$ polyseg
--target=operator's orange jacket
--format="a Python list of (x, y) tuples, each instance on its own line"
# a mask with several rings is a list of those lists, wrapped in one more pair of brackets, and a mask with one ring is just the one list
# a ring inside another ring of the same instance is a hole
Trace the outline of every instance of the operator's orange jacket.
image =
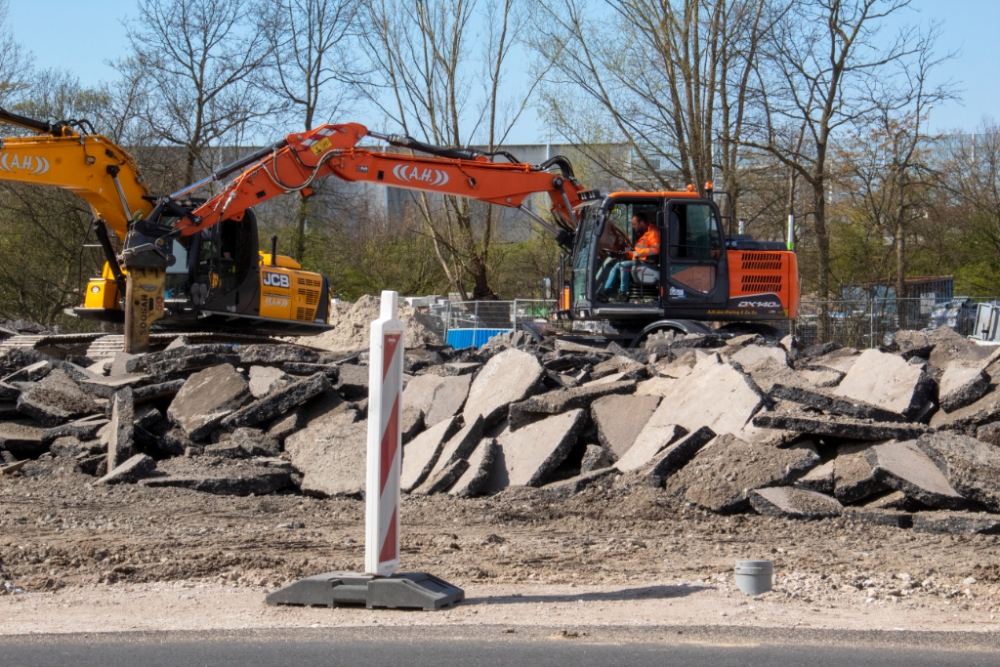
[(658, 230), (655, 226), (649, 225), (647, 230), (638, 240), (633, 250), (627, 253), (627, 259), (637, 259), (641, 261), (647, 261), (651, 258), (660, 254), (660, 235)]

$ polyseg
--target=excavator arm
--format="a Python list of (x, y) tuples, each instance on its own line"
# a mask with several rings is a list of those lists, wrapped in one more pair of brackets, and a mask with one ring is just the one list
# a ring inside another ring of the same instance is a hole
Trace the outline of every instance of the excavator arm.
[[(473, 149), (443, 148), (417, 142), (411, 138), (373, 133), (361, 124), (349, 123), (340, 125), (323, 125), (308, 132), (288, 135), (284, 141), (236, 163), (171, 196), (175, 199), (239, 171), (220, 192), (179, 220), (172, 233), (182, 236), (193, 234), (226, 220), (239, 220), (248, 208), (279, 195), (296, 191), (308, 196), (315, 181), (332, 175), (341, 179), (471, 198), (496, 205), (520, 209), (563, 240), (576, 228), (575, 208), (586, 194), (576, 180), (568, 160), (560, 156), (540, 165), (521, 164), (505, 153), (508, 162), (493, 161), (492, 156)], [(526, 197), (545, 192), (549, 197), (556, 224), (547, 223), (524, 205)], [(393, 145), (430, 154), (423, 156), (376, 151), (356, 146), (364, 137), (371, 137)]]

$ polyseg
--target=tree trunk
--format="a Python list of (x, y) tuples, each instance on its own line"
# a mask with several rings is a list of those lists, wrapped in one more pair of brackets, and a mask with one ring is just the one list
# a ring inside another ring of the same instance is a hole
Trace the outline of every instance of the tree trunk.
[(896, 258), (897, 262), (896, 277), (896, 295), (897, 311), (900, 329), (905, 329), (906, 325), (909, 303), (906, 299), (906, 285), (905, 281), (906, 273), (905, 250), (905, 234), (903, 218), (901, 214), (897, 224), (895, 232), (896, 240)]
[(825, 217), (825, 181), (822, 177), (813, 182), (814, 210), (814, 232), (816, 237), (817, 253), (817, 298), (822, 302), (819, 314), (819, 342), (830, 342), (832, 332), (827, 301), (830, 297), (829, 275), (830, 271), (830, 242)]

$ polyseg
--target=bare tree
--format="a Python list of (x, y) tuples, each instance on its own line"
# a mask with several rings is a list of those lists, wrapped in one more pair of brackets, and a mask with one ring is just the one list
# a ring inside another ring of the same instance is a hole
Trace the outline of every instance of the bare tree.
[(556, 132), (575, 144), (581, 145), (592, 160), (601, 161), (600, 151), (585, 148), (609, 140), (627, 141), (633, 147), (634, 163), (603, 163), (604, 168), (638, 188), (677, 188), (693, 182), (698, 187), (714, 179), (715, 168), (720, 168), (725, 188), (738, 197), (738, 150), (749, 102), (747, 82), (755, 68), (760, 44), (781, 12), (774, 10), (772, 0), (607, 0), (595, 3), (584, 0), (547, 0), (535, 44), (544, 61), (555, 64), (544, 93), (547, 115)]
[[(363, 75), (357, 66), (359, 60), (352, 48), (357, 42), (359, 0), (282, 0), (275, 5), (268, 34), (273, 54), (276, 76), (268, 86), (275, 94), (289, 103), (289, 112), (307, 131), (318, 123), (331, 121), (359, 95), (351, 84)], [(305, 255), (306, 227), (310, 212), (310, 200), (301, 198), (295, 216), (295, 256), (301, 262)]]
[[(409, 135), (437, 145), (464, 146), (481, 142), (489, 153), (502, 146), (528, 104), (539, 79), (533, 76), (528, 84), (513, 92), (507, 69), (523, 40), (526, 27), (531, 19), (530, 5), (523, 0), (415, 0), (364, 0), (365, 38), (378, 82), (366, 91), (370, 100)], [(469, 297), (468, 284), (472, 285), (471, 296), (476, 299), (495, 298), (489, 277), (500, 256), (493, 245), (502, 213), (476, 205), (464, 198), (446, 197), (438, 199), (423, 194), (415, 197), (424, 232), (432, 239), (435, 252), (451, 286), (465, 298)], [(480, 64), (479, 72), (469, 61)]]
[(8, 19), (9, 5), (8, 0), (0, 0), (0, 105), (7, 104), (11, 97), (26, 90), (30, 84), (32, 71), (33, 56), (22, 47), (14, 38), (9, 25)]
[(139, 18), (127, 23), (127, 33), (134, 53), (131, 60), (118, 61), (117, 66), (124, 76), (134, 76), (133, 67), (140, 70), (145, 106), (141, 114), (153, 136), (165, 144), (182, 147), (185, 152), (184, 180), (189, 183), (193, 181), (196, 167), (207, 167), (204, 149), (224, 139), (231, 139), (246, 132), (248, 123), (273, 113), (276, 107), (259, 85), (271, 58), (271, 46), (266, 37), (262, 8), (255, 0), (139, 0)]
[[(907, 87), (894, 88), (899, 76), (916, 57), (929, 53), (934, 44), (911, 27), (903, 27), (894, 35), (886, 35), (886, 19), (900, 15), (909, 5), (911, 0), (798, 0), (777, 24), (754, 80), (763, 104), (756, 119), (756, 131), (742, 142), (749, 147), (765, 151), (794, 171), (811, 191), (811, 215), (816, 254), (816, 294), (821, 300), (830, 297), (830, 235), (827, 218), (831, 140), (840, 132), (869, 123), (880, 107), (899, 108), (901, 98), (911, 94)], [(787, 136), (800, 131), (805, 138), (797, 147), (788, 143)], [(820, 326), (829, 324), (824, 316)]]

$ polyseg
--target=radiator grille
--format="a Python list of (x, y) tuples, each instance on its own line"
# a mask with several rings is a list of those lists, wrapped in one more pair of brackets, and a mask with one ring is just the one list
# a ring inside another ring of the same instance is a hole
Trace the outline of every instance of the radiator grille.
[(307, 306), (312, 306), (314, 310), (319, 303), (322, 285), (322, 281), (318, 279), (303, 277), (296, 277), (297, 292), (299, 297)]
[(744, 271), (765, 270), (780, 270), (782, 267), (782, 261), (781, 256), (774, 253), (754, 252), (744, 252), (741, 259), (742, 263), (742, 268)]
[(782, 280), (781, 276), (751, 275), (743, 275), (741, 282), (741, 288), (743, 293), (748, 294), (752, 293), (773, 292), (777, 293), (781, 291)]
[(310, 322), (314, 320), (315, 316), (315, 308), (298, 307), (296, 313), (296, 317), (294, 318), (298, 321), (305, 321)]

